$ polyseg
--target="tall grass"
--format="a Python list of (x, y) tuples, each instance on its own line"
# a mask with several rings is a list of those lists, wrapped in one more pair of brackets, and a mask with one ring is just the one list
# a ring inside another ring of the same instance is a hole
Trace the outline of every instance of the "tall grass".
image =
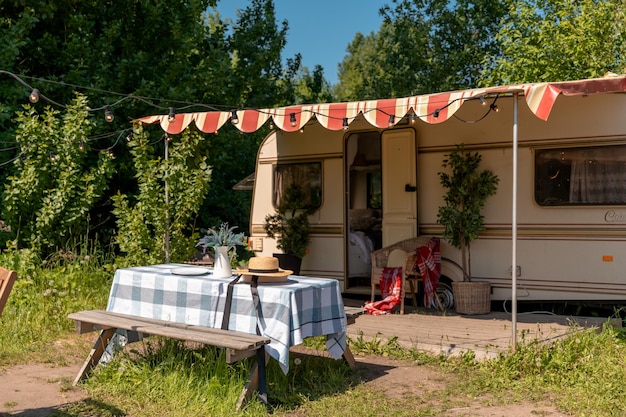
[(73, 330), (73, 322), (67, 318), (69, 313), (89, 308), (101, 308), (105, 307), (113, 274), (111, 270), (113, 266), (105, 264), (106, 258), (96, 252), (77, 255), (66, 253), (60, 253), (49, 259), (42, 261), (32, 252), (27, 250), (0, 253), (0, 266), (17, 271), (18, 276), (0, 320), (0, 365), (24, 361), (38, 354), (49, 354), (49, 343), (67, 336), (68, 332)]
[(227, 415), (258, 416), (266, 415), (269, 408), (274, 413), (291, 411), (304, 403), (348, 391), (351, 385), (350, 369), (344, 362), (311, 355), (300, 356), (292, 355), (289, 375), (283, 374), (275, 360), (268, 363), (267, 378), (270, 403), (267, 407), (259, 401), (251, 401), (243, 410), (235, 412), (236, 404), (244, 386), (252, 364), (251, 360), (243, 360), (231, 365), (226, 364), (224, 352), (210, 346), (194, 349), (181, 342), (158, 338), (149, 338), (141, 342), (138, 347), (115, 356), (114, 360), (105, 366), (100, 366), (84, 386), (98, 400), (135, 416), (165, 415), (170, 416), (223, 416)]
[(614, 327), (607, 322), (601, 330), (574, 328), (566, 339), (549, 345), (533, 342), (521, 345), (515, 352), (484, 362), (474, 362), (469, 354), (460, 361), (464, 364), (457, 369), (463, 376), (463, 383), (468, 386), (464, 389), (474, 395), (488, 394), (497, 396), (501, 401), (507, 402), (512, 400), (549, 398), (561, 411), (583, 416), (609, 416), (626, 415), (626, 346), (623, 329)]

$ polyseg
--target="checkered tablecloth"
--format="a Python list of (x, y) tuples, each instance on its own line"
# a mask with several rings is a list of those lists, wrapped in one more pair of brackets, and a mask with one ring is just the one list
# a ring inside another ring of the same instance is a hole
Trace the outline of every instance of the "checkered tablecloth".
[[(336, 359), (341, 358), (346, 346), (346, 321), (340, 289), (337, 280), (297, 276), (290, 276), (286, 282), (258, 285), (260, 305), (259, 324), (262, 335), (271, 338), (271, 343), (265, 347), (267, 352), (279, 362), (284, 373), (289, 371), (289, 347), (303, 343), (305, 337), (327, 335), (326, 346), (331, 356)], [(120, 313), (215, 328), (221, 328), (228, 285), (235, 277), (223, 279), (214, 278), (210, 275), (186, 276), (172, 274), (170, 270), (181, 268), (195, 268), (189, 265), (175, 264), (162, 264), (118, 269), (115, 274), (106, 310)], [(250, 285), (239, 281), (233, 288), (233, 293), (229, 329), (254, 334), (256, 330), (257, 317), (254, 311)]]

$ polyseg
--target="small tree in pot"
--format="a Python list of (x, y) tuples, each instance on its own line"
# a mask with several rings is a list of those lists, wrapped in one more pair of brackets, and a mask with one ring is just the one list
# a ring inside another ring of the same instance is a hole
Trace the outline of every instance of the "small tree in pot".
[[(444, 226), (443, 237), (453, 246), (461, 250), (463, 281), (467, 282), (471, 281), (471, 266), (470, 243), (479, 237), (480, 233), (484, 228), (484, 217), (481, 212), (485, 205), (487, 198), (495, 194), (499, 180), (492, 170), (478, 170), (483, 157), (477, 152), (466, 151), (462, 143), (452, 152), (448, 154), (442, 165), (443, 169), (450, 168), (451, 173), (443, 172), (439, 173), (441, 185), (448, 190), (444, 197), (445, 206), (439, 207), (437, 218), (440, 224)], [(459, 299), (455, 293), (455, 299), (458, 313)]]
[(306, 254), (307, 248), (310, 242), (310, 225), (308, 220), (308, 216), (314, 213), (316, 209), (307, 204), (307, 197), (299, 184), (292, 183), (285, 189), (283, 197), (280, 204), (275, 213), (266, 216), (264, 228), (268, 237), (277, 239), (277, 248), (281, 250), (285, 255), (297, 258), (296, 262), (296, 266), (290, 265), (285, 265), (283, 258), (278, 254), (279, 261), (283, 261), (282, 268), (293, 270), (297, 275), (299, 272), (299, 266), (302, 259)]

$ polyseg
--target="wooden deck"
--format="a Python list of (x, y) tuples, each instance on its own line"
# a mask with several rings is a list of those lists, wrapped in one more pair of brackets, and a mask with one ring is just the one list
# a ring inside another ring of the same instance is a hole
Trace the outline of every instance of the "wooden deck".
[[(499, 352), (511, 351), (513, 336), (511, 314), (503, 312), (494, 312), (484, 315), (465, 316), (450, 312), (441, 313), (433, 309), (409, 309), (406, 315), (397, 314), (374, 316), (364, 314), (357, 317), (355, 323), (348, 327), (348, 337), (355, 339), (361, 336), (367, 341), (377, 338), (382, 341), (395, 337), (401, 346), (422, 350), (437, 354), (456, 355), (468, 350), (474, 351), (477, 358), (495, 357)], [(517, 323), (517, 342), (521, 343), (536, 340), (543, 342), (550, 342), (563, 337), (576, 329), (591, 327), (601, 328), (608, 318), (560, 316), (545, 314), (518, 314)], [(360, 301), (347, 299), (343, 301), (348, 306), (359, 306)], [(612, 325), (621, 325), (618, 320)]]

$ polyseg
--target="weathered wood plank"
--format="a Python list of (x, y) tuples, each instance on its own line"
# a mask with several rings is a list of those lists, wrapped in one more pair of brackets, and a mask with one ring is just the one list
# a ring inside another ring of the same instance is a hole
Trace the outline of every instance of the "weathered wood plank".
[[(419, 311), (403, 315), (395, 314), (378, 316), (364, 315), (359, 317), (355, 324), (348, 328), (348, 337), (364, 337), (366, 341), (375, 338), (386, 340), (395, 338), (400, 345), (436, 353), (455, 354), (469, 350), (475, 351), (478, 357), (490, 357), (502, 352), (507, 352), (513, 348), (512, 322), (510, 314), (498, 312), (477, 316), (461, 316), (453, 312), (441, 313), (431, 310)], [(534, 341), (549, 342), (562, 338), (578, 328), (601, 327), (608, 318), (575, 317), (533, 314), (517, 316), (517, 343)]]
[(161, 336), (207, 344), (222, 348), (231, 349), (239, 351), (255, 350), (260, 346), (270, 343), (270, 339), (266, 337), (239, 332), (176, 323), (160, 320), (131, 316), (100, 310), (90, 310), (70, 314), (68, 317), (78, 323), (79, 332), (91, 331), (100, 328), (118, 328), (148, 334)]

